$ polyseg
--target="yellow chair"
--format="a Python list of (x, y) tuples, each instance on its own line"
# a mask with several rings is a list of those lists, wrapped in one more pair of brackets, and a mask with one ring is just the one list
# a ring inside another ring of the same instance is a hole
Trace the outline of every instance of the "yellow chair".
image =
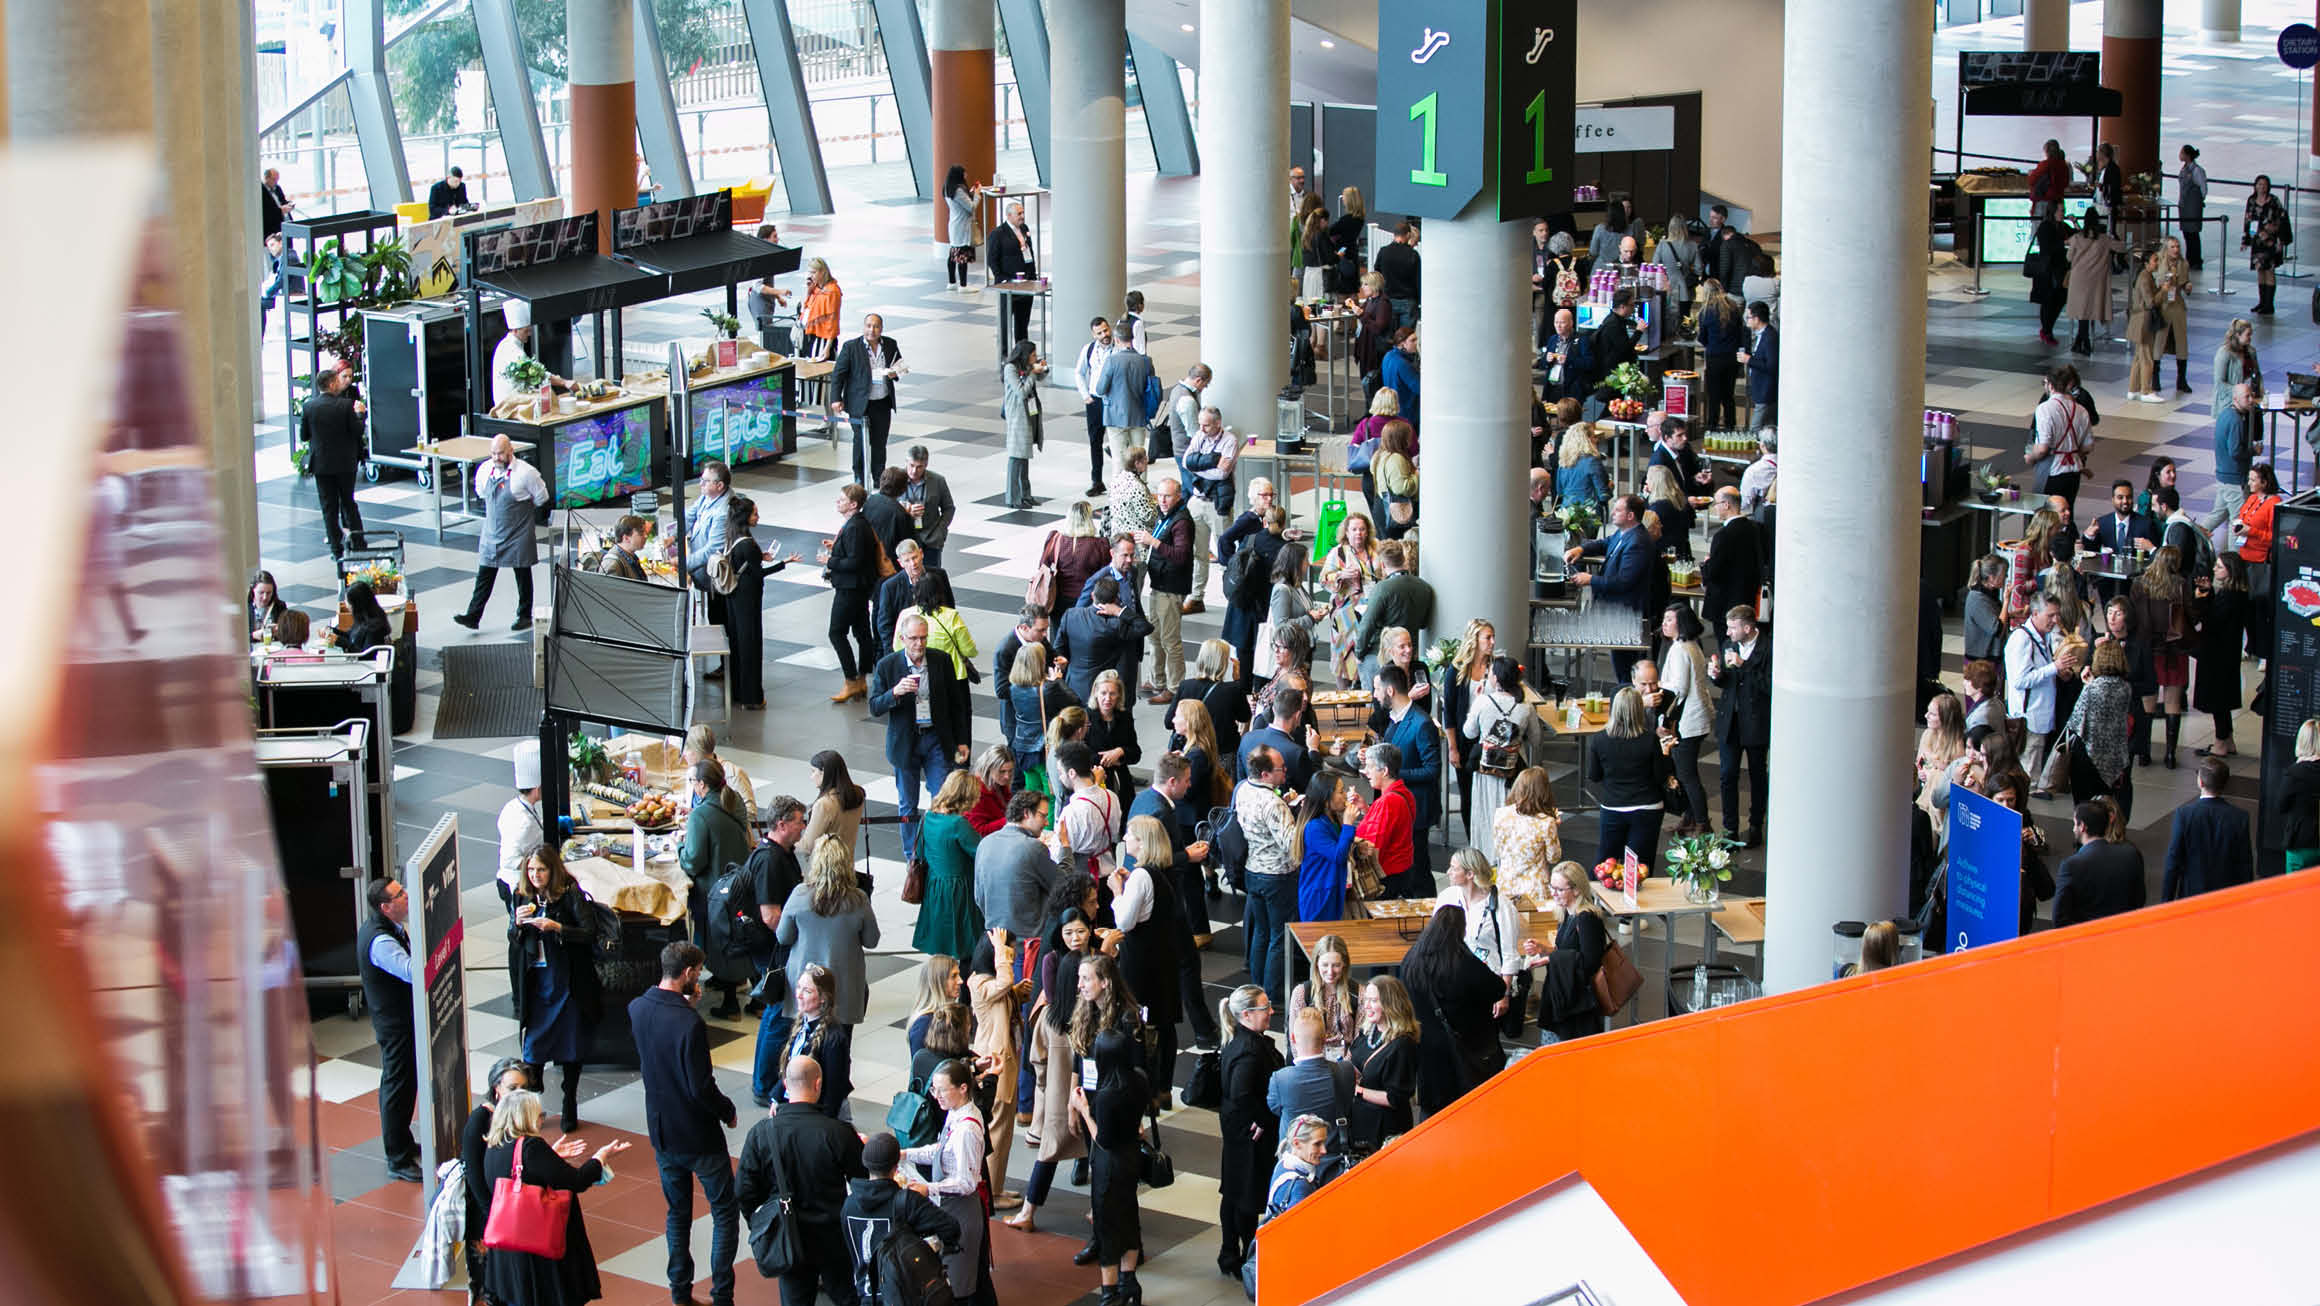
[(396, 215), (403, 223), (412, 224), (429, 221), (429, 205), (425, 200), (396, 204), (393, 210)]
[(767, 175), (750, 178), (746, 183), (732, 188), (731, 218), (736, 227), (762, 222), (775, 179)]

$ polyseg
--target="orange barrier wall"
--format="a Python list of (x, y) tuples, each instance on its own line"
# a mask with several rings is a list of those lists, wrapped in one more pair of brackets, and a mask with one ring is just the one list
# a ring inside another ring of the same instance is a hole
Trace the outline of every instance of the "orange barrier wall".
[(1266, 1227), (1260, 1236), (1260, 1306), (1310, 1302), (1451, 1234), (1573, 1169), (1592, 1183), (1686, 1299), (1735, 1306), (1813, 1301), (2142, 1190), (2320, 1127), (2320, 874), (2290, 876), (1834, 984), (1630, 1029), (1537, 1052)]

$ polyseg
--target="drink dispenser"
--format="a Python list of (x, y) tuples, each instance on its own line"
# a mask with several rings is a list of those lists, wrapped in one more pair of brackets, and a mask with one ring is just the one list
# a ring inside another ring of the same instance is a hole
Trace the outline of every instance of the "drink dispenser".
[(1553, 513), (1534, 517), (1532, 521), (1533, 598), (1549, 599), (1565, 597), (1568, 586), (1568, 574), (1564, 559), (1564, 551), (1571, 546), (1570, 537), (1561, 518)]

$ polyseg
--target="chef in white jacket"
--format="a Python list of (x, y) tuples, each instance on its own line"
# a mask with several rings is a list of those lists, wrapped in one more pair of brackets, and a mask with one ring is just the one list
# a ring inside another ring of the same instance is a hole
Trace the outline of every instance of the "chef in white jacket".
[(515, 746), (512, 759), (514, 786), (518, 793), (501, 808), (497, 820), (498, 842), (498, 878), (503, 899), (509, 898), (523, 873), (525, 861), (546, 842), (541, 791), (541, 751), (538, 739), (525, 739)]
[[(519, 360), (531, 356), (534, 333), (530, 303), (511, 299), (502, 307), (508, 330), (494, 349), (490, 366), (491, 390), (494, 405), (526, 394), (526, 388), (519, 386), (507, 376), (508, 369)], [(568, 381), (551, 373), (548, 381), (559, 388), (568, 387)]]

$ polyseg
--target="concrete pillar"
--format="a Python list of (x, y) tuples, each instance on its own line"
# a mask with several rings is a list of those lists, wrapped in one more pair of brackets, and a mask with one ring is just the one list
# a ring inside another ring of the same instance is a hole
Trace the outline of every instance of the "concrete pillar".
[(932, 108), (932, 153), (928, 192), (933, 195), (933, 230), (936, 243), (948, 244), (949, 213), (940, 185), (951, 164), (963, 165), (971, 181), (988, 186), (995, 166), (995, 13), (992, 0), (933, 0), (928, 27)]
[(1124, 108), (1125, 25), (1123, 0), (1055, 0), (1051, 11), (1053, 203), (1047, 263), (1053, 283), (1054, 347), (1060, 365), (1067, 364), (1087, 338), (1087, 325), (1095, 315), (1116, 319), (1124, 310), (1125, 283)]
[(1200, 151), (1208, 165), (1200, 187), (1200, 352), (1215, 374), (1206, 397), (1237, 430), (1271, 432), (1274, 399), (1287, 380), (1289, 249), (1284, 177), (1287, 173), (1289, 49), (1289, 0), (1202, 0), (1200, 15), (1201, 88)]
[(2061, 51), (2070, 49), (2070, 0), (2024, 0), (2024, 51)]
[[(1527, 470), (1533, 325), (1530, 316), (1528, 223), (1498, 221), (1496, 187), (1492, 180), (1458, 219), (1428, 219), (1424, 228), (1421, 351), (1433, 375), (1456, 377), (1455, 382), (1427, 389), (1424, 413), (1426, 504), (1421, 527), (1420, 574), (1436, 591), (1434, 627), (1420, 647), (1457, 634), (1471, 617), (1492, 621), (1501, 649), (1519, 658), (1528, 641)], [(1270, 190), (1278, 227), (1283, 186)]]
[(633, 21), (628, 0), (567, 0), (568, 87), (570, 96), (572, 180), (569, 211), (575, 215), (592, 209), (604, 213), (599, 246), (609, 253), (611, 236), (610, 211), (636, 205), (637, 167)]
[(2236, 43), (2241, 38), (2241, 0), (2203, 0), (2202, 9), (2201, 36), (2204, 41), (2223, 43)]
[[(150, 135), (154, 128), (152, 48), (146, 38), (151, 26), (149, 0), (7, 0), (5, 11), (8, 109), (12, 136), (23, 141), (109, 135)], [(245, 266), (248, 260), (237, 255), (233, 266)], [(255, 176), (247, 179), (254, 193)]]
[(2162, 0), (2105, 0), (2101, 61), (2102, 84), (2122, 93), (2122, 115), (2101, 121), (2100, 140), (2113, 146), (2125, 175), (2160, 171), (2159, 126), (2162, 85)]
[[(1895, 273), (1920, 261), (1929, 233), (1923, 204), (1851, 204), (1843, 196), (1915, 194), (1929, 142), (1931, 27), (1913, 6), (1861, 5), (1855, 0), (1788, 0), (1784, 61), (1782, 364), (1781, 520), (1814, 523), (1813, 565), (1784, 573), (1774, 634), (1765, 986), (1790, 991), (1830, 979), (1830, 928), (1838, 920), (1892, 918), (1907, 907), (1920, 498), (1916, 472), (1924, 391), (1925, 315), (1916, 295)], [(1798, 396), (1852, 395), (1852, 405), (1813, 404)], [(1438, 237), (1430, 225), (1426, 247), (1431, 281)]]

